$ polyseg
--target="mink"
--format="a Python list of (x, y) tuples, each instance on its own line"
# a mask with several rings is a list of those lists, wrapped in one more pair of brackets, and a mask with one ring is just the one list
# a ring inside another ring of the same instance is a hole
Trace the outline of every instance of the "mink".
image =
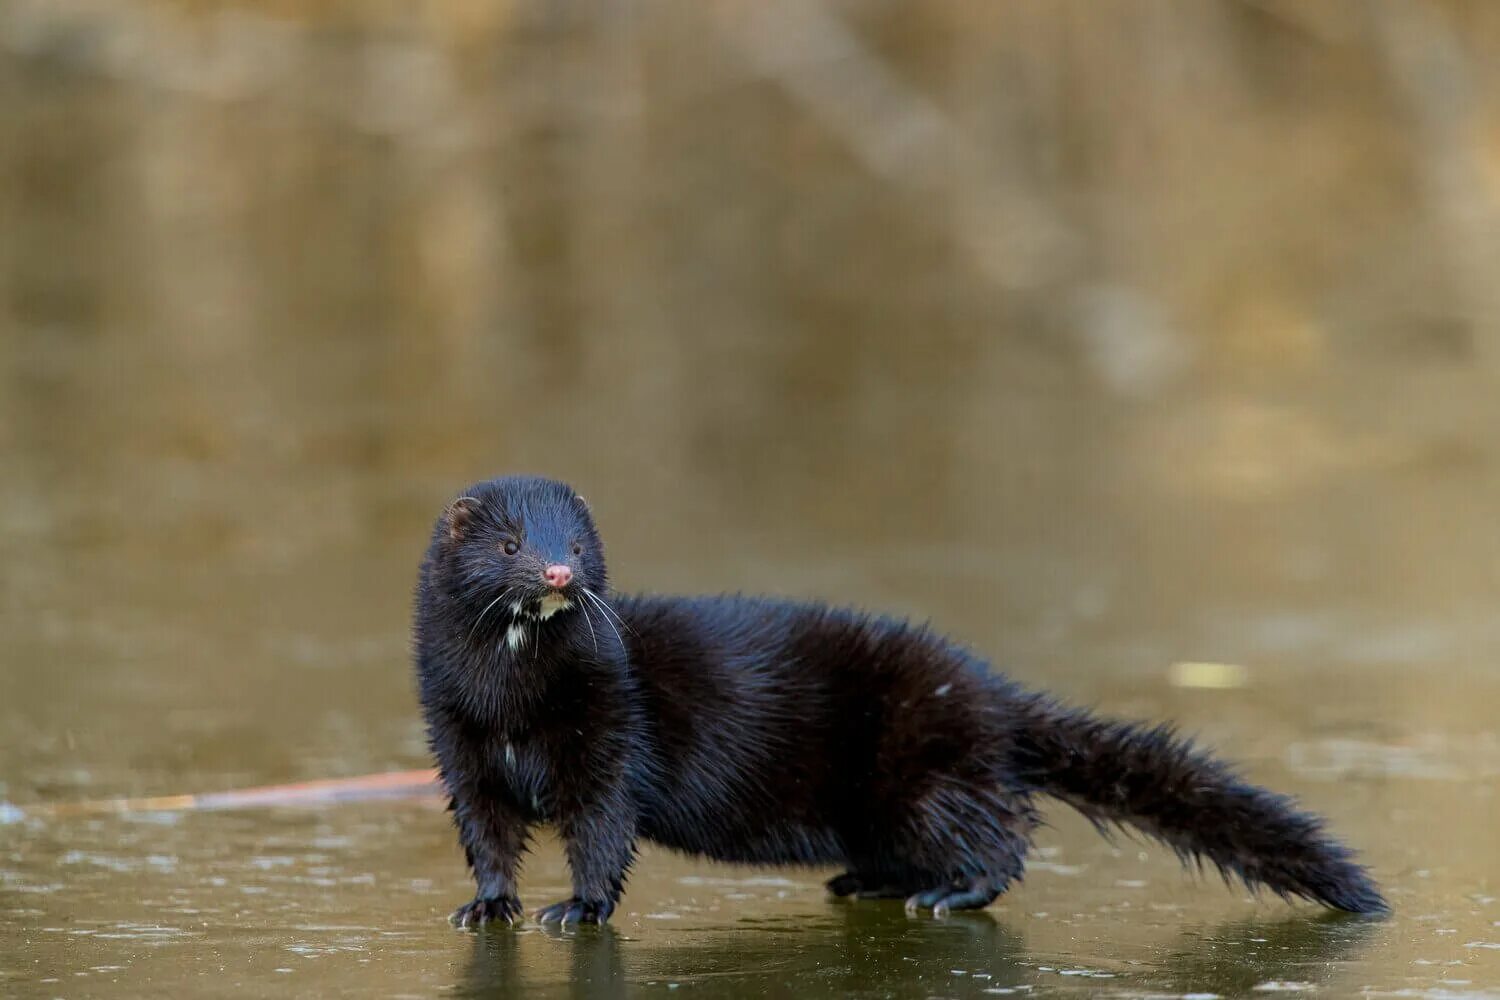
[(415, 664), (427, 731), (477, 892), (451, 919), (462, 927), (521, 919), (517, 871), (533, 827), (549, 822), (563, 839), (573, 896), (535, 912), (540, 922), (605, 922), (618, 904), (640, 840), (722, 862), (841, 867), (827, 887), (837, 897), (905, 899), (908, 910), (937, 914), (986, 906), (1022, 877), (1042, 794), (1077, 809), (1103, 830), (1126, 824), (1170, 846), (1185, 861), (1208, 862), (1249, 886), (1355, 913), (1384, 912), (1388, 905), (1355, 855), (1287, 797), (1254, 785), (1170, 728), (1110, 720), (1021, 687), (960, 645), (922, 626), (821, 603), (741, 596), (628, 596), (610, 591), (602, 543), (586, 501), (565, 483), (537, 477), (505, 477), (474, 485), (447, 506), (435, 525), (419, 575), (414, 622)]

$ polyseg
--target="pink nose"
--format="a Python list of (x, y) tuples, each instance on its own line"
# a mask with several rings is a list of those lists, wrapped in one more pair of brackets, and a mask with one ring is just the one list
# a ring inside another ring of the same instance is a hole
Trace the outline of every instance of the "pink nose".
[(542, 574), (548, 586), (559, 588), (566, 586), (572, 579), (572, 570), (568, 565), (556, 564), (547, 567)]

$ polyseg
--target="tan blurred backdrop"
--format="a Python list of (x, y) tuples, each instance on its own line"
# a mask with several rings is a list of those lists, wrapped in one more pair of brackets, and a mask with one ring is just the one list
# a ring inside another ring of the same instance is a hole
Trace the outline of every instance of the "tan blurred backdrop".
[[(585, 477), (635, 516), (643, 550), (733, 522), (759, 533), (822, 537), (866, 556), (969, 539), (1140, 572), (1161, 594), (1137, 614), (1202, 598), (1205, 577), (1231, 601), (1331, 578), (1387, 609), (1435, 609), (1479, 629), (1500, 569), (1493, 513), (1500, 336), (1500, 8), (1478, 3), (507, 3), (230, 3), (13, 0), (0, 7), (0, 337), (10, 545), (42, 526), (157, 548), (158, 532), (267, 562), (422, 519), (442, 490), (511, 465)], [(1230, 570), (1191, 559), (1231, 539), (1239, 551)], [(1023, 573), (1010, 598), (1025, 603), (1039, 582)], [(99, 476), (110, 488), (72, 507)]]

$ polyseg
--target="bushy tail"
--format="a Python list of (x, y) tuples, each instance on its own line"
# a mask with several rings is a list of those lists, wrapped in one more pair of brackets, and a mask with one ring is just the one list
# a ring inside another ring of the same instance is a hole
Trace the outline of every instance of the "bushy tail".
[(1242, 781), (1227, 764), (1198, 749), (1165, 726), (1150, 728), (1104, 719), (1036, 697), (1022, 701), (1016, 745), (1017, 768), (1023, 779), (1036, 790), (1063, 800), (1102, 827), (1113, 823), (1128, 824), (1172, 847), (1185, 862), (1211, 861), (1226, 877), (1232, 873), (1251, 887), (1264, 886), (1284, 897), (1300, 896), (1339, 910), (1363, 913), (1385, 912), (1389, 907), (1365, 869), (1354, 861), (1354, 853), (1326, 833), (1321, 818), (1297, 809), (1292, 799)]

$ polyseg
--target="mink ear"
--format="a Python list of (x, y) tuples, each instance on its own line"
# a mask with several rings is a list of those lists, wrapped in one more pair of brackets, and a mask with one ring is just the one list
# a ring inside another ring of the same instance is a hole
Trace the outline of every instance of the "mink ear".
[(450, 504), (445, 516), (450, 541), (460, 541), (478, 511), (478, 501), (471, 497), (464, 496), (456, 499)]

